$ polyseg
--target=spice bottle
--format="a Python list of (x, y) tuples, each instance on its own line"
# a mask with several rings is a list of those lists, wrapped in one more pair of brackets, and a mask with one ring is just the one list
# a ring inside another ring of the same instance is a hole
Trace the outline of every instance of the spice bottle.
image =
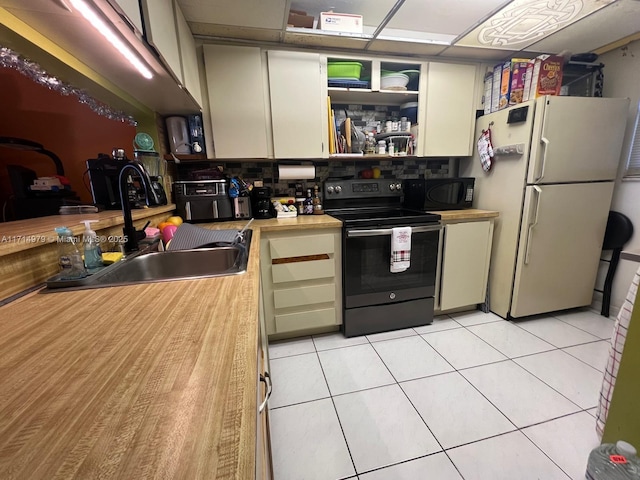
[(315, 185), (314, 189), (313, 206), (313, 214), (324, 214), (324, 212), (319, 194), (319, 189), (318, 185)]
[(312, 197), (311, 188), (307, 189), (307, 197), (304, 202), (304, 214), (308, 215), (313, 214), (313, 201)]

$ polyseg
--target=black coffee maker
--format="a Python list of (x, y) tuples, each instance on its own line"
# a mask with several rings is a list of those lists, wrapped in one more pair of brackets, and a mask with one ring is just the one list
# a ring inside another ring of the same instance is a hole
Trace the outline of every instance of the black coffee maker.
[(272, 191), (270, 187), (254, 187), (251, 191), (251, 204), (254, 218), (259, 219), (267, 219), (273, 217), (272, 213), (271, 200)]

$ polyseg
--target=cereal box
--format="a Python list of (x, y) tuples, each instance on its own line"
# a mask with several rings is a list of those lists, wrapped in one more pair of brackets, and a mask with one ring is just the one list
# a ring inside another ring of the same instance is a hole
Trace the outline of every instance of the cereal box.
[(534, 99), (540, 96), (549, 95), (559, 95), (562, 84), (564, 58), (560, 56), (550, 55), (541, 55), (536, 57), (532, 72), (531, 83), (529, 94), (529, 99)]
[(483, 96), (484, 114), (492, 113), (491, 112), (492, 87), (493, 79), (493, 72), (486, 74), (484, 81), (484, 98)]
[(509, 97), (511, 85), (511, 62), (509, 61), (502, 64), (501, 76), (500, 85), (500, 94), (498, 104), (498, 110), (505, 109), (508, 105), (509, 101)]
[(528, 59), (512, 59), (511, 64), (511, 85), (508, 105), (515, 105), (521, 103), (523, 100), (525, 84), (525, 80), (528, 63)]
[(494, 66), (493, 75), (492, 85), (491, 104), (491, 113), (498, 111), (499, 104), (500, 90), (502, 71), (502, 64)]

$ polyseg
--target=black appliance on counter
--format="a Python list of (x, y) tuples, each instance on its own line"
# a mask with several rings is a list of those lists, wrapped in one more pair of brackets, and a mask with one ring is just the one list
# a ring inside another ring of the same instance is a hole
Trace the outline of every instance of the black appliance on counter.
[(403, 206), (407, 208), (426, 211), (433, 210), (447, 210), (471, 208), (473, 200), (475, 178), (469, 177), (458, 177), (454, 178), (422, 179), (406, 179), (403, 181), (404, 197)]
[[(401, 203), (403, 193), (401, 180), (377, 179), (373, 180), (327, 180), (323, 186), (323, 193), (325, 212), (343, 222), (342, 256), (343, 304), (343, 333), (348, 337), (425, 325), (432, 323), (434, 314), (434, 299), (436, 284), (436, 269), (442, 233), (440, 215), (402, 208)], [(391, 239), (394, 227), (407, 227), (412, 228), (410, 267), (402, 273), (391, 273)]]
[(251, 191), (251, 205), (254, 219), (268, 219), (273, 217), (273, 209), (271, 202), (272, 191), (270, 187), (254, 187)]
[(174, 182), (173, 187), (176, 204), (177, 214), (190, 223), (229, 220), (234, 218), (234, 213), (231, 200), (228, 194), (228, 180), (224, 179), (213, 179), (209, 180), (179, 181)]
[[(87, 169), (89, 176), (93, 201), (96, 206), (109, 210), (118, 210), (122, 208), (119, 191), (119, 174), (128, 161), (124, 158), (113, 158), (105, 154), (98, 154), (98, 159), (90, 159), (86, 161)], [(167, 197), (160, 178), (155, 176), (148, 176), (148, 182), (152, 188), (148, 202), (138, 177), (132, 174), (128, 193), (130, 204), (135, 208), (143, 208), (147, 205), (154, 206), (167, 204)], [(138, 163), (145, 172), (144, 166), (139, 161)]]
[[(14, 220), (26, 219), (58, 214), (60, 206), (71, 205), (81, 205), (80, 199), (68, 184), (51, 190), (34, 188), (34, 184), (38, 176), (35, 171), (21, 165), (10, 164), (6, 166), (13, 194), (8, 198), (7, 203)], [(62, 179), (65, 174), (61, 159), (53, 152), (47, 149), (41, 144), (30, 140), (13, 137), (0, 137), (0, 146), (7, 149), (33, 152), (47, 156), (53, 161), (56, 169), (56, 175)], [(2, 151), (2, 157), (7, 152)]]

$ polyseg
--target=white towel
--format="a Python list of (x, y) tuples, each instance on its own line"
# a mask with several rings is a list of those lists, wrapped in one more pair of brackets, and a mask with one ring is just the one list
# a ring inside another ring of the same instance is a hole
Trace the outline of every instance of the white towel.
[(392, 229), (391, 246), (390, 273), (398, 273), (403, 272), (410, 267), (411, 243), (411, 235), (412, 231), (411, 227), (397, 227)]

